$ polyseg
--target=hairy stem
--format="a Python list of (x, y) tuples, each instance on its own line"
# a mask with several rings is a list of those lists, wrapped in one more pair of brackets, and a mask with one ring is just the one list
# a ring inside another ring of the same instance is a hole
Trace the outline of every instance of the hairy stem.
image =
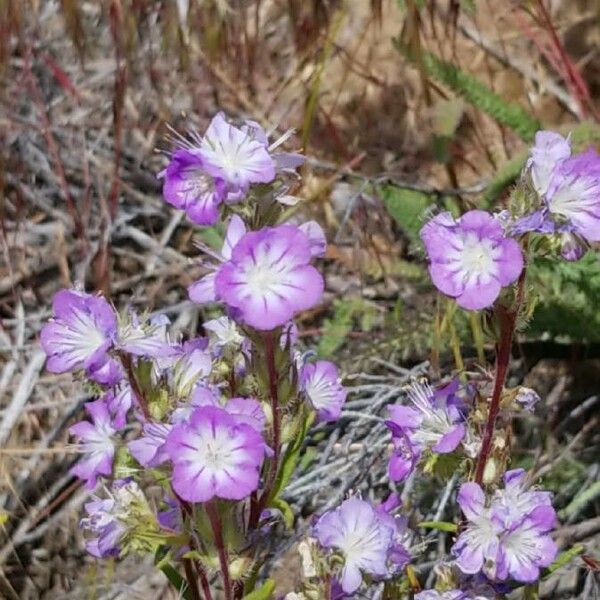
[(225, 600), (233, 600), (233, 589), (229, 569), (229, 562), (226, 549), (224, 544), (221, 520), (218, 509), (214, 501), (210, 501), (205, 504), (207, 514), (209, 518), (219, 559), (221, 574), (223, 582)]

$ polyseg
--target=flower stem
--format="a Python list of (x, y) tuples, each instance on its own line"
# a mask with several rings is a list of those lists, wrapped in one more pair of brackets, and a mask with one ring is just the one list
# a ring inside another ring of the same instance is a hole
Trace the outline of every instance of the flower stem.
[(120, 359), (126, 371), (129, 384), (137, 400), (145, 419), (149, 421), (151, 417), (147, 400), (144, 396), (137, 380), (133, 367), (131, 357), (125, 353), (120, 353)]
[(266, 506), (276, 480), (279, 465), (280, 451), (281, 427), (279, 410), (278, 391), (278, 376), (275, 363), (275, 354), (273, 332), (267, 332), (264, 337), (265, 345), (265, 354), (267, 366), (269, 391), (269, 395), (273, 422), (272, 429), (272, 444), (273, 454), (264, 489), (258, 501), (251, 499), (251, 507), (249, 521), (249, 528), (252, 529), (256, 528), (262, 511)]
[(526, 273), (526, 268), (524, 268), (518, 281), (515, 305), (509, 309), (500, 305), (495, 310), (500, 322), (500, 338), (496, 348), (496, 364), (494, 385), (485, 429), (475, 474), (475, 483), (482, 485), (486, 465), (490, 454), (495, 426), (499, 411), (501, 398), (509, 366), (512, 342), (518, 316), (524, 297), (524, 288)]
[(183, 561), (186, 577), (190, 591), (194, 600), (201, 600), (201, 598), (194, 571), (192, 559), (186, 557)]
[(222, 525), (218, 509), (214, 501), (210, 501), (205, 504), (206, 511), (210, 521), (213, 532), (215, 544), (219, 558), (221, 572), (224, 590), (225, 600), (233, 600), (233, 591), (229, 568), (229, 562), (223, 538)]

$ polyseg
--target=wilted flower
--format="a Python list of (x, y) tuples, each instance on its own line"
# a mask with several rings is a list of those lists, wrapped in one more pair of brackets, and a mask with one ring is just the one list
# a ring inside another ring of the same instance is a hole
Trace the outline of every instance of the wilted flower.
[(97, 499), (84, 505), (88, 517), (81, 519), (81, 527), (94, 535), (86, 540), (86, 550), (94, 556), (100, 558), (119, 555), (121, 542), (129, 529), (129, 523), (135, 521), (135, 513), (147, 507), (145, 497), (137, 484), (129, 478), (115, 481), (111, 487), (109, 499)]
[(227, 317), (223, 316), (206, 322), (203, 325), (204, 329), (208, 331), (211, 347), (215, 348), (220, 351), (225, 348), (239, 349), (246, 338), (241, 334), (237, 325), (234, 321)]
[(41, 345), (48, 356), (47, 367), (52, 372), (61, 373), (78, 369), (86, 369), (88, 375), (102, 383), (112, 384), (118, 376), (118, 366), (111, 363), (107, 353), (113, 344), (117, 331), (117, 317), (112, 307), (103, 297), (72, 290), (61, 290), (53, 297), (53, 318), (43, 326), (40, 336)]
[(540, 396), (533, 389), (524, 387), (520, 387), (515, 397), (515, 402), (525, 410), (532, 413), (536, 405), (540, 400)]
[(341, 384), (336, 366), (330, 361), (320, 360), (313, 363), (307, 363), (302, 369), (300, 376), (300, 386), (310, 403), (317, 412), (319, 419), (323, 421), (334, 421), (338, 419), (347, 395), (347, 391)]
[(420, 232), (430, 261), (429, 270), (433, 283), (443, 293), (456, 299), (459, 306), (473, 310), (486, 308), (493, 305), (503, 287), (513, 283), (519, 276), (523, 268), (523, 257), (518, 243), (514, 240), (506, 238), (501, 224), (488, 213), (481, 210), (471, 210), (456, 220), (447, 212), (438, 215), (429, 221)]
[(358, 498), (352, 498), (343, 502), (337, 509), (329, 511), (320, 517), (312, 531), (322, 547), (339, 550), (345, 559), (340, 580), (343, 591), (351, 594), (361, 586), (363, 572), (378, 577), (388, 576), (388, 553), (393, 544), (394, 530), (378, 514), (371, 504)]
[(244, 322), (259, 330), (270, 330), (285, 324), (297, 313), (312, 307), (321, 299), (324, 286), (322, 275), (310, 263), (312, 255), (309, 240), (299, 228), (287, 224), (248, 233), (234, 246), (230, 260), (221, 266), (216, 276), (215, 287), (218, 298), (237, 311)]
[(239, 500), (246, 497), (259, 486), (259, 472), (265, 453), (265, 445), (262, 436), (251, 426), (238, 421), (224, 409), (210, 406), (196, 408), (188, 421), (174, 425), (168, 436), (165, 448), (173, 464), (172, 484), (175, 491), (183, 499), (192, 502), (206, 502), (216, 497), (224, 499)]
[(390, 461), (390, 477), (394, 480), (403, 479), (410, 472), (425, 450), (442, 454), (450, 453), (456, 449), (465, 436), (466, 431), (463, 417), (459, 408), (459, 400), (457, 394), (459, 387), (458, 380), (453, 380), (450, 384), (434, 392), (427, 383), (413, 382), (407, 393), (411, 406), (393, 405), (388, 408), (390, 419), (386, 423), (392, 432), (395, 448)]
[(69, 432), (79, 440), (79, 446), (85, 455), (71, 468), (71, 473), (77, 477), (86, 481), (86, 485), (90, 490), (95, 487), (99, 475), (107, 476), (111, 474), (115, 449), (113, 437), (116, 432), (115, 425), (105, 400), (102, 399), (86, 403), (85, 407), (93, 422), (81, 421), (71, 426)]

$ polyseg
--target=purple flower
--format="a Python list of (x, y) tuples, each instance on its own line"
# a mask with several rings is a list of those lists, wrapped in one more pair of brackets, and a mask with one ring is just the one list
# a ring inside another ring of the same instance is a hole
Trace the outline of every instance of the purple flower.
[(305, 234), (309, 241), (312, 256), (316, 258), (325, 256), (327, 244), (325, 233), (319, 224), (315, 221), (309, 221), (299, 225), (299, 229)]
[(388, 408), (391, 419), (386, 423), (392, 432), (395, 448), (390, 464), (390, 477), (394, 480), (403, 479), (410, 472), (425, 450), (442, 454), (453, 452), (465, 437), (466, 431), (462, 414), (457, 405), (458, 380), (453, 380), (450, 384), (434, 392), (428, 384), (415, 382), (411, 385), (407, 394), (412, 406), (393, 405)]
[(246, 234), (233, 249), (231, 260), (222, 265), (217, 274), (215, 283), (218, 298), (226, 303), (230, 308), (237, 309), (243, 321), (256, 329), (271, 330), (288, 322), (296, 313), (314, 306), (322, 296), (324, 284), (321, 274), (309, 264), (312, 257), (310, 243), (305, 234), (296, 227), (287, 224)]
[(98, 498), (91, 502), (85, 504), (85, 509), (88, 516), (82, 519), (80, 524), (82, 528), (94, 535), (86, 540), (86, 550), (95, 557), (100, 558), (120, 555), (120, 546), (129, 529), (127, 522), (135, 509), (146, 505), (146, 501), (140, 487), (129, 478), (115, 481), (112, 486), (109, 498), (103, 500)]
[(554, 170), (557, 164), (570, 157), (571, 151), (570, 140), (564, 138), (560, 134), (549, 131), (537, 131), (535, 138), (535, 145), (531, 150), (527, 165), (530, 170), (534, 187), (540, 196), (544, 196), (548, 190)]
[(149, 358), (164, 359), (174, 357), (180, 353), (180, 349), (177, 345), (170, 342), (168, 336), (167, 328), (169, 321), (167, 317), (161, 316), (144, 321), (140, 321), (139, 317), (134, 313), (132, 313), (129, 322), (121, 326), (118, 333), (118, 349), (125, 352), (137, 356)]
[(114, 425), (117, 429), (121, 429), (125, 426), (127, 415), (133, 403), (133, 394), (129, 384), (124, 384), (118, 389), (109, 390), (103, 398), (106, 404), (113, 421)]
[(340, 417), (341, 411), (347, 395), (346, 389), (341, 385), (336, 366), (330, 361), (320, 360), (314, 363), (308, 363), (302, 369), (300, 376), (300, 387), (317, 413), (318, 417), (321, 421), (335, 421)]
[(204, 329), (208, 331), (210, 342), (212, 347), (220, 351), (226, 348), (239, 349), (246, 338), (242, 336), (236, 323), (232, 320), (225, 316), (212, 320), (208, 321), (203, 324)]
[[(221, 263), (231, 260), (233, 248), (246, 233), (246, 226), (239, 216), (233, 215), (230, 220), (227, 228), (224, 242), (220, 253), (210, 252), (211, 256), (215, 259), (215, 263), (207, 265), (209, 272), (188, 288), (189, 297), (194, 303), (203, 304), (217, 301), (215, 286), (215, 277)], [(207, 247), (204, 251), (209, 251)]]
[(460, 590), (448, 590), (443, 592), (439, 592), (435, 590), (425, 590), (420, 592), (415, 595), (414, 600), (466, 600), (467, 597), (465, 593)]
[(461, 486), (458, 497), (459, 504), (468, 521), (468, 525), (458, 538), (452, 549), (457, 565), (464, 573), (475, 574), (481, 571), (492, 580), (505, 580), (509, 578), (522, 582), (532, 582), (539, 578), (540, 569), (551, 564), (557, 553), (557, 547), (549, 534), (556, 522), (556, 514), (550, 503), (550, 496), (547, 492), (527, 491), (524, 487), (525, 471), (519, 469), (505, 473), (505, 490), (497, 491), (489, 506), (486, 505), (484, 491), (475, 483), (466, 483)]
[(541, 207), (530, 214), (517, 219), (509, 229), (513, 235), (519, 235), (531, 231), (543, 233), (559, 233), (562, 237), (562, 246), (561, 253), (566, 260), (578, 260), (584, 252), (584, 248), (578, 237), (589, 242), (600, 241), (600, 155), (592, 149), (571, 157), (570, 141), (553, 132), (541, 131), (536, 134), (535, 144), (531, 151), (527, 166), (530, 170), (533, 184), (541, 199)]
[(87, 369), (87, 373), (90, 378), (100, 384), (111, 387), (117, 385), (124, 377), (124, 372), (120, 362), (106, 354), (104, 354), (91, 361)]
[(555, 220), (564, 221), (571, 227), (573, 231), (589, 242), (600, 241), (600, 156), (595, 150), (591, 149), (586, 152), (560, 162), (555, 169), (546, 196), (547, 205), (550, 213)]
[(102, 500), (98, 499), (91, 502), (86, 503), (84, 507), (89, 516), (81, 520), (81, 527), (89, 531), (96, 536), (86, 540), (85, 546), (88, 553), (97, 558), (102, 558), (112, 556), (118, 556), (120, 552), (119, 545), (121, 540), (127, 532), (127, 527), (116, 518), (113, 513), (115, 505), (114, 499), (106, 499)]
[(99, 475), (108, 476), (112, 473), (112, 466), (115, 450), (113, 436), (116, 432), (115, 426), (110, 414), (108, 406), (105, 400), (102, 399), (86, 403), (85, 407), (93, 422), (81, 421), (71, 426), (69, 432), (79, 440), (79, 445), (85, 456), (72, 467), (71, 473), (77, 477), (86, 481), (86, 485), (90, 490), (95, 487)]
[(395, 515), (394, 512), (400, 507), (401, 503), (399, 496), (393, 492), (385, 501), (375, 508), (381, 521), (392, 529), (393, 533), (393, 537), (392, 544), (388, 553), (388, 562), (390, 563), (389, 574), (393, 574), (404, 568), (412, 559), (409, 549), (412, 537), (412, 535), (408, 527), (408, 519), (403, 515)]
[(344, 592), (351, 594), (361, 586), (363, 572), (378, 577), (388, 576), (388, 553), (393, 543), (394, 530), (382, 520), (371, 504), (358, 498), (352, 498), (345, 501), (336, 509), (323, 514), (314, 526), (313, 532), (321, 546), (338, 550), (343, 555), (344, 561), (340, 582)]
[(421, 237), (425, 245), (430, 261), (429, 271), (434, 284), (443, 293), (456, 299), (459, 306), (473, 310), (486, 308), (492, 305), (500, 293), (501, 288), (514, 282), (519, 276), (523, 268), (523, 259), (520, 247), (516, 241), (505, 237), (501, 224), (488, 213), (480, 210), (473, 210), (466, 213), (457, 221), (447, 212), (434, 217), (421, 229)]
[(211, 354), (207, 349), (208, 342), (206, 338), (196, 338), (196, 339), (185, 342), (181, 348), (178, 356), (173, 365), (171, 374), (175, 395), (179, 398), (187, 397), (196, 384), (200, 381), (205, 379), (210, 375), (212, 368), (212, 358)]
[(168, 435), (165, 448), (173, 464), (172, 484), (175, 491), (182, 499), (192, 502), (206, 502), (216, 497), (224, 499), (239, 500), (245, 498), (258, 487), (260, 470), (265, 453), (265, 446), (263, 438), (254, 428), (244, 423), (240, 423), (225, 410), (215, 407), (207, 406), (195, 409), (188, 422), (177, 423)]
[(220, 176), (212, 176), (205, 170), (202, 157), (189, 149), (179, 149), (172, 155), (170, 163), (160, 176), (164, 177), (163, 196), (167, 202), (177, 208), (185, 211), (191, 222), (201, 225), (211, 225), (217, 222), (219, 215), (219, 207), (227, 195), (225, 181)]
[(129, 442), (127, 446), (132, 456), (144, 467), (155, 467), (167, 461), (169, 457), (165, 449), (165, 444), (167, 437), (171, 430), (172, 426), (168, 424), (155, 422), (148, 422), (143, 425), (142, 435), (138, 438)]
[(227, 401), (224, 408), (234, 419), (237, 423), (249, 425), (259, 433), (262, 433), (265, 426), (266, 418), (262, 405), (257, 399), (237, 397)]
[(73, 290), (61, 290), (55, 294), (53, 301), (53, 317), (42, 329), (40, 339), (43, 348), (48, 356), (47, 367), (51, 372), (58, 373), (80, 369), (86, 369), (90, 375), (106, 381), (110, 373), (103, 371), (107, 359), (107, 352), (112, 345), (117, 331), (117, 317), (111, 305), (102, 297)]
[(206, 172), (214, 177), (223, 179), (227, 186), (229, 193), (236, 198), (245, 193), (251, 184), (272, 182), (275, 177), (276, 166), (267, 149), (263, 132), (255, 126), (238, 128), (227, 122), (223, 113), (218, 113), (212, 120), (201, 142), (198, 153), (202, 160)]
[(533, 389), (524, 387), (520, 387), (517, 393), (515, 398), (515, 402), (524, 410), (529, 412), (533, 412), (535, 407), (537, 403), (541, 400), (539, 395)]

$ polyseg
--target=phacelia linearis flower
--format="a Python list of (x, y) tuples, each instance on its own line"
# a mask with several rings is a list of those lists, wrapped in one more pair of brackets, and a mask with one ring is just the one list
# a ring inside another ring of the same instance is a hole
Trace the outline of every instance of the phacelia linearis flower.
[(85, 481), (88, 488), (94, 489), (99, 475), (107, 476), (111, 474), (115, 450), (113, 435), (117, 432), (107, 404), (104, 399), (88, 402), (85, 406), (86, 410), (91, 417), (91, 421), (81, 421), (71, 426), (69, 432), (79, 440), (79, 445), (85, 456), (74, 465), (71, 470), (72, 474)]
[(556, 522), (556, 514), (550, 503), (550, 497), (546, 492), (528, 491), (524, 488), (524, 471), (516, 470), (505, 473), (505, 489), (497, 492), (490, 504), (486, 505), (484, 491), (475, 483), (466, 483), (461, 486), (458, 497), (459, 504), (468, 522), (467, 527), (459, 536), (452, 549), (457, 565), (464, 573), (471, 574), (482, 572), (492, 580), (505, 580), (510, 578), (524, 583), (538, 580), (540, 569), (551, 564), (557, 553), (557, 547), (549, 534)]
[(346, 399), (347, 392), (341, 384), (336, 366), (331, 361), (320, 360), (313, 363), (307, 363), (302, 369), (300, 376), (300, 385), (310, 403), (317, 412), (318, 418), (323, 421), (336, 421), (340, 416), (342, 407)]
[(112, 380), (120, 375), (117, 366), (113, 365), (107, 353), (114, 343), (117, 332), (117, 316), (111, 305), (103, 297), (73, 290), (61, 290), (55, 294), (53, 301), (53, 317), (42, 329), (40, 339), (43, 348), (48, 356), (47, 369), (56, 374), (85, 368), (87, 375), (101, 383), (108, 383), (105, 376)]
[(389, 466), (389, 472), (391, 480), (400, 480), (408, 475), (425, 450), (437, 453), (444, 454), (454, 451), (465, 437), (466, 431), (463, 415), (459, 409), (459, 399), (457, 395), (459, 388), (459, 380), (454, 380), (449, 384), (435, 391), (426, 383), (415, 382), (409, 387), (407, 395), (411, 405), (393, 405), (388, 408), (390, 419), (386, 423), (392, 432), (394, 447)]
[(312, 255), (309, 239), (299, 228), (289, 225), (283, 225), (246, 234), (233, 248), (231, 259), (220, 267), (215, 282), (217, 297), (230, 307), (238, 311), (242, 321), (258, 330), (271, 330), (286, 323), (299, 312), (312, 307), (320, 300), (324, 287), (322, 275), (310, 263)]
[(206, 502), (216, 497), (231, 500), (239, 500), (246, 497), (258, 487), (260, 469), (265, 453), (265, 445), (262, 436), (251, 426), (238, 420), (223, 409), (206, 405), (195, 410), (188, 421), (174, 425), (168, 436), (165, 447), (173, 465), (172, 486), (182, 499), (192, 502)]
[(313, 529), (313, 534), (323, 548), (339, 550), (343, 556), (344, 564), (340, 579), (341, 586), (344, 592), (352, 594), (361, 586), (363, 573), (382, 578), (388, 576), (388, 554), (393, 545), (394, 531), (387, 522), (381, 519), (374, 507), (369, 503), (358, 498), (352, 498), (345, 501), (336, 509), (327, 512), (320, 517)]
[(523, 258), (519, 244), (514, 240), (506, 238), (501, 224), (488, 213), (480, 210), (471, 210), (456, 220), (447, 212), (438, 215), (430, 220), (420, 232), (430, 261), (429, 270), (433, 283), (443, 293), (456, 299), (459, 306), (473, 310), (486, 308), (492, 305), (499, 295), (502, 288), (516, 281), (523, 268)]

